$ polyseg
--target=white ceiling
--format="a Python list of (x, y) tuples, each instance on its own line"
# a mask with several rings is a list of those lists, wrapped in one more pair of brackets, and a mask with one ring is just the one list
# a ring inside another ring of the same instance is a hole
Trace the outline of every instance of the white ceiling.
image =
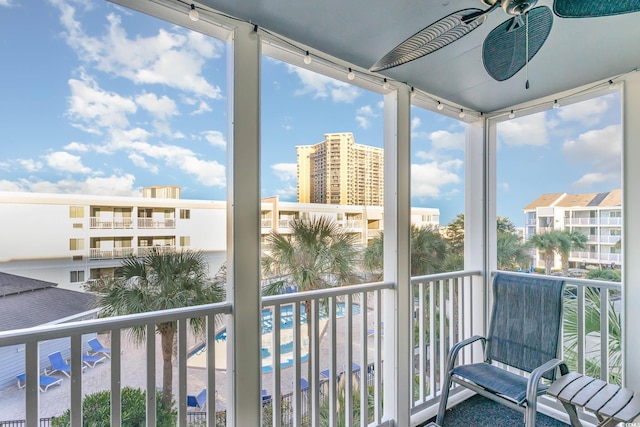
[[(510, 18), (499, 8), (490, 13), (486, 22), (473, 32), (438, 51), (409, 63), (381, 72), (380, 76), (404, 82), (433, 96), (479, 112), (490, 113), (588, 84), (618, 76), (640, 67), (640, 13), (595, 18), (567, 19), (554, 16), (552, 29), (546, 43), (530, 62), (528, 71), (530, 88), (525, 90), (525, 68), (503, 83), (493, 80), (485, 71), (482, 61), (482, 43), (491, 30)], [(487, 9), (480, 0), (420, 0), (411, 2), (384, 0), (202, 0), (199, 4), (238, 18), (308, 46), (312, 52), (317, 51), (333, 56), (366, 70), (391, 49), (411, 35), (443, 17), (461, 9), (472, 8)], [(552, 0), (540, 0), (536, 6), (545, 5), (552, 9)]]

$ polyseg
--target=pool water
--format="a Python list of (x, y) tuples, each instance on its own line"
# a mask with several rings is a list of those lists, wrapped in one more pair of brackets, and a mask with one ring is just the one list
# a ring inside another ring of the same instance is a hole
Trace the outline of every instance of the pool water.
[[(291, 337), (289, 330), (293, 329), (293, 305), (281, 306), (280, 315), (280, 324), (281, 332), (286, 336)], [(273, 314), (272, 309), (268, 308), (262, 310), (262, 337), (270, 338), (273, 328)], [(293, 358), (286, 356), (293, 353), (293, 348), (294, 344), (292, 339), (288, 338), (287, 342), (282, 342), (280, 346), (280, 353), (283, 358), (281, 365), (282, 368), (293, 365)], [(263, 372), (270, 372), (272, 368), (270, 361), (272, 353), (270, 348), (262, 348)], [(189, 353), (188, 358), (196, 356), (201, 358), (203, 353), (206, 353), (206, 343), (203, 343), (194, 350)], [(336, 314), (338, 318), (344, 316), (345, 310), (345, 303), (336, 303)], [(226, 328), (218, 332), (215, 336), (216, 342), (222, 342), (226, 341)], [(306, 325), (307, 319), (304, 306), (300, 306), (300, 317), (301, 325)], [(352, 304), (352, 314), (360, 314), (360, 304)], [(327, 318), (328, 314), (325, 309), (322, 309), (319, 317), (322, 320)], [(308, 359), (308, 355), (304, 350), (300, 361), (304, 361)]]
[[(293, 326), (293, 305), (282, 306), (280, 312), (280, 329), (291, 329)], [(262, 310), (262, 335), (271, 333), (273, 328), (273, 314), (272, 309), (268, 308)], [(338, 317), (344, 316), (345, 304), (343, 303), (336, 303), (336, 313)], [(217, 341), (226, 340), (226, 328), (216, 334), (215, 339)], [(301, 310), (300, 314), (301, 324), (306, 324), (307, 322), (305, 307), (301, 306)], [(352, 304), (352, 314), (360, 314), (360, 304)], [(319, 317), (323, 319), (328, 317), (326, 310), (322, 309)]]

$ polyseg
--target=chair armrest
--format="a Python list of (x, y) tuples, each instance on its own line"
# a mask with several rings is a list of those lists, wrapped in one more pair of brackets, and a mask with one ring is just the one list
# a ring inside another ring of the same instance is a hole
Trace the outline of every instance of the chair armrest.
[(568, 369), (566, 365), (563, 360), (553, 358), (542, 365), (533, 370), (528, 380), (526, 394), (527, 402), (535, 402), (537, 397), (537, 386), (540, 381), (542, 377), (545, 373), (554, 369), (560, 367), (561, 371), (563, 375), (567, 373)]
[(477, 341), (481, 341), (483, 350), (483, 355), (485, 348), (486, 342), (486, 338), (480, 335), (476, 335), (471, 337), (457, 343), (451, 347), (448, 357), (447, 366), (447, 372), (451, 371), (455, 362), (457, 355), (461, 349)]

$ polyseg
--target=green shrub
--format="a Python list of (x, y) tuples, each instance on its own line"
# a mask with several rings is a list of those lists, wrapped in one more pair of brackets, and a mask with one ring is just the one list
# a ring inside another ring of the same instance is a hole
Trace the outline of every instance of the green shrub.
[[(122, 427), (133, 427), (144, 426), (146, 421), (146, 392), (140, 389), (128, 387), (124, 387), (121, 391), (122, 423)], [(86, 395), (83, 400), (83, 427), (110, 427), (110, 391), (102, 391)], [(176, 412), (171, 408), (164, 407), (161, 402), (162, 393), (157, 391), (156, 396), (157, 418), (157, 426), (164, 427), (171, 427), (176, 425)], [(70, 410), (66, 410), (60, 417), (53, 418), (52, 423), (52, 427), (65, 427), (70, 426)]]

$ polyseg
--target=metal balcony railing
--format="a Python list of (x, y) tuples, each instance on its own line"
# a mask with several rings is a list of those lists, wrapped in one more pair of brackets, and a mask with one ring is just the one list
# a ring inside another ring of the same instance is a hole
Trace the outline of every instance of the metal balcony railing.
[(165, 219), (143, 218), (137, 218), (138, 229), (171, 229), (175, 228), (175, 219), (169, 218)]
[[(300, 293), (296, 292), (262, 298), (262, 386), (267, 397), (263, 402), (263, 426), (317, 426), (328, 417), (333, 426), (344, 421), (346, 425), (364, 425), (358, 414), (367, 414), (366, 425), (383, 425), (383, 363), (385, 340), (394, 340), (392, 329), (385, 332), (382, 314), (384, 310), (383, 292), (394, 289), (393, 283), (380, 282)], [(146, 390), (156, 390), (156, 370), (157, 358), (155, 325), (162, 322), (177, 321), (177, 364), (174, 368), (174, 393), (179, 425), (198, 425), (208, 416), (210, 425), (221, 425), (226, 417), (226, 408), (233, 404), (233, 397), (225, 395), (229, 388), (216, 386), (216, 375), (229, 367), (216, 356), (226, 352), (216, 347), (226, 340), (226, 333), (215, 320), (232, 315), (232, 304), (221, 303), (127, 316), (83, 321), (0, 333), (0, 346), (25, 345), (26, 397), (26, 427), (39, 426), (38, 402), (48, 393), (38, 395), (37, 378), (42, 369), (38, 354), (39, 345), (44, 341), (61, 338), (70, 338), (72, 372), (70, 382), (70, 404), (72, 412), (79, 413), (82, 399), (82, 335), (100, 332), (109, 334), (113, 357), (109, 363), (111, 382), (107, 384), (112, 396), (112, 425), (118, 425), (121, 419), (120, 380), (123, 374), (122, 331), (135, 327), (146, 327)], [(485, 278), (478, 270), (414, 277), (411, 281), (414, 299), (411, 327), (412, 341), (412, 402), (401, 403), (409, 406), (413, 421), (437, 406), (446, 354), (452, 344), (483, 330), (486, 313)], [(573, 370), (612, 382), (621, 382), (621, 283), (554, 277), (553, 280), (566, 280), (563, 338), (563, 358)], [(205, 363), (206, 388), (218, 393), (208, 393), (207, 410), (196, 415), (186, 411), (188, 338), (187, 321), (195, 317), (205, 317), (208, 330), (203, 344)], [(482, 356), (469, 349), (461, 354), (461, 360), (470, 361)], [(155, 401), (150, 399), (147, 406), (149, 420), (155, 421)], [(542, 397), (538, 404), (558, 409), (555, 401)]]
[(110, 218), (90, 217), (90, 229), (133, 229), (133, 219), (129, 218)]
[[(87, 374), (82, 369), (82, 357), (83, 335), (100, 332), (110, 334), (111, 357), (110, 361), (111, 425), (121, 425), (122, 417), (121, 394), (121, 382), (123, 367), (122, 341), (121, 332), (136, 327), (144, 328), (146, 339), (146, 390), (155, 393), (156, 387), (156, 324), (167, 322), (177, 322), (177, 358), (175, 399), (178, 410), (178, 425), (186, 425), (187, 413), (187, 324), (191, 318), (204, 317), (206, 324), (205, 340), (209, 353), (206, 366), (207, 390), (216, 390), (216, 376), (208, 373), (215, 373), (218, 368), (226, 370), (226, 366), (216, 366), (215, 349), (216, 320), (221, 316), (231, 314), (232, 308), (231, 303), (218, 303), (156, 312), (89, 320), (10, 331), (0, 333), (0, 346), (24, 345), (26, 381), (25, 394), (26, 403), (25, 426), (36, 427), (40, 422), (40, 413), (39, 400), (42, 399), (38, 385), (38, 378), (44, 367), (40, 366), (39, 345), (45, 341), (63, 338), (70, 338), (71, 365), (70, 408), (73, 423), (79, 422), (82, 405), (82, 377)], [(156, 399), (147, 399), (147, 410), (146, 415), (149, 425), (156, 425)], [(215, 393), (209, 393), (207, 397), (207, 407), (212, 408), (210, 425), (215, 425), (215, 412), (216, 404)]]

